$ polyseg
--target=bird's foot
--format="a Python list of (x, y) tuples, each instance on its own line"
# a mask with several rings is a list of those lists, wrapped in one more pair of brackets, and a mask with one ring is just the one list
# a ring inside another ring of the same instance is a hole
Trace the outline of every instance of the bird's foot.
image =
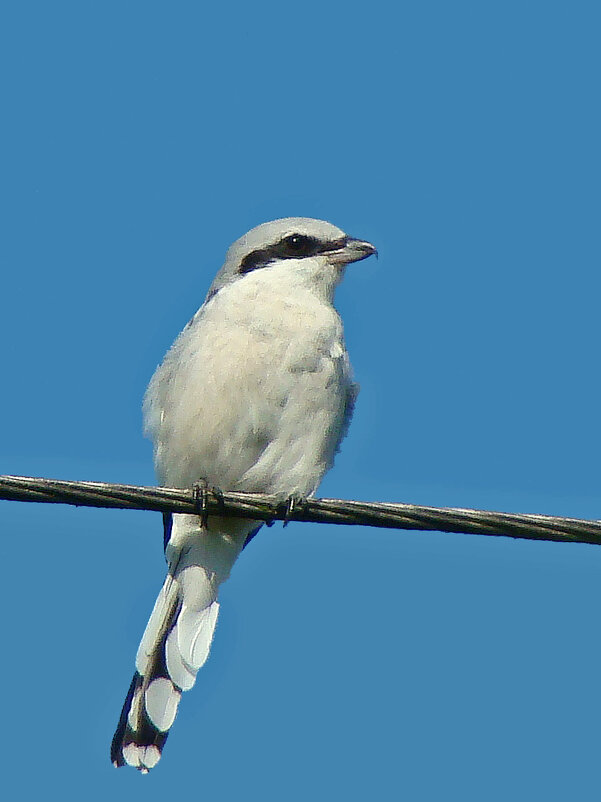
[(219, 488), (209, 485), (206, 479), (201, 478), (193, 484), (192, 489), (196, 513), (200, 518), (202, 527), (207, 529), (208, 521), (208, 499), (210, 493), (223, 506), (224, 502), (223, 493)]
[(295, 513), (302, 510), (306, 503), (306, 497), (296, 494), (292, 494), (286, 499), (285, 508), (284, 527), (286, 527)]

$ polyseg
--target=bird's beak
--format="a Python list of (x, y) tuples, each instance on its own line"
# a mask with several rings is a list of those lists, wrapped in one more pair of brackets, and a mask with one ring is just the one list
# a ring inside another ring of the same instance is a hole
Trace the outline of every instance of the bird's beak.
[(347, 237), (341, 242), (341, 247), (328, 254), (330, 261), (336, 264), (343, 265), (363, 260), (373, 254), (377, 255), (377, 250), (374, 245), (369, 242)]

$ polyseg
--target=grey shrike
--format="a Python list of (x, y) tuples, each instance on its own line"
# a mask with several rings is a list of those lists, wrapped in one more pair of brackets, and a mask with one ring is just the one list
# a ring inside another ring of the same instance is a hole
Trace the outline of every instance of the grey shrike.
[[(145, 432), (153, 439), (156, 471), (161, 485), (187, 489), (200, 481), (222, 490), (274, 494), (283, 499), (313, 495), (328, 468), (348, 427), (358, 389), (353, 381), (340, 318), (333, 305), (334, 292), (347, 265), (377, 252), (371, 243), (352, 238), (330, 223), (308, 218), (287, 218), (261, 224), (232, 244), (201, 308), (183, 330), (150, 381), (144, 402)], [(130, 765), (145, 773), (157, 764), (183, 692), (194, 685), (197, 672), (208, 657), (218, 613), (217, 593), (245, 544), (260, 528), (262, 521), (212, 515), (207, 520), (192, 514), (165, 515), (165, 554), (169, 569), (136, 654), (136, 669), (112, 744), (111, 759), (115, 766)]]

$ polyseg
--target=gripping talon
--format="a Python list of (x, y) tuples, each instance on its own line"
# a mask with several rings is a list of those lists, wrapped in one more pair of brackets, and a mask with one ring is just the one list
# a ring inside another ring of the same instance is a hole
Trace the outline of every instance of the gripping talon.
[(225, 505), (223, 493), (219, 488), (213, 486), (209, 486), (208, 482), (204, 479), (200, 479), (193, 484), (193, 496), (197, 515), (200, 517), (202, 528), (207, 528), (208, 524), (208, 500), (210, 492), (216, 499), (222, 508)]
[(209, 489), (221, 507), (222, 509), (225, 506), (224, 495), (220, 488), (213, 486)]
[(206, 529), (208, 525), (208, 506), (207, 502), (208, 498), (208, 485), (207, 481), (203, 479), (200, 479), (192, 485), (193, 495), (196, 513), (199, 516), (202, 528)]
[(295, 495), (290, 495), (286, 500), (286, 507), (284, 521), (284, 527), (286, 527), (292, 518), (297, 509), (302, 508), (305, 502), (305, 498), (301, 496)]

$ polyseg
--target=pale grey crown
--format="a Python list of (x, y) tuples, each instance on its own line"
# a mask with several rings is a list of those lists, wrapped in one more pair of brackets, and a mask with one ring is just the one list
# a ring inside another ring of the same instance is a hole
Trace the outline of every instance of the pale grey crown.
[(224, 286), (242, 277), (248, 272), (279, 258), (290, 258), (295, 255), (289, 252), (286, 257), (282, 256), (286, 241), (297, 234), (303, 238), (309, 238), (315, 242), (315, 252), (299, 253), (295, 258), (302, 258), (322, 252), (327, 252), (329, 248), (339, 248), (346, 238), (345, 232), (332, 224), (318, 219), (298, 217), (288, 217), (264, 223), (252, 229), (232, 244), (227, 252), (224, 264), (215, 277), (207, 295), (207, 300)]

